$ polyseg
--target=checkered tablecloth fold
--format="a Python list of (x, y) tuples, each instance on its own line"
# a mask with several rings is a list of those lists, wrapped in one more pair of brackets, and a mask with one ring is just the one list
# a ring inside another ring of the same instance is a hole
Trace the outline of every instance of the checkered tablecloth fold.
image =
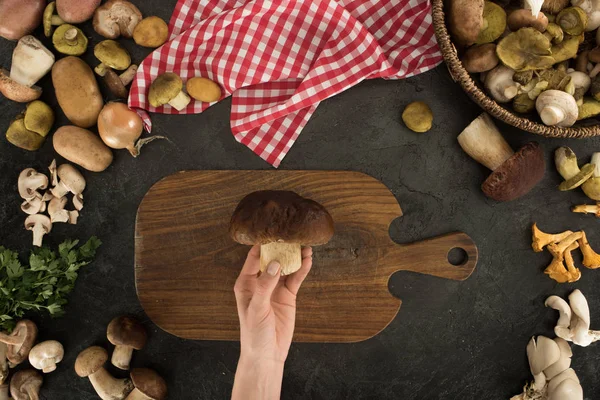
[(289, 0), (285, 1), (179, 0), (169, 24), (170, 41), (156, 50), (141, 63), (130, 91), (129, 106), (138, 111), (144, 120), (147, 129), (151, 131), (151, 122), (147, 111), (170, 114), (200, 113), (212, 104), (193, 101), (181, 112), (167, 105), (154, 109), (147, 100), (149, 86), (156, 77), (165, 72), (175, 72), (185, 81), (195, 76), (203, 76), (220, 84), (224, 97), (232, 96), (231, 128), (235, 138), (275, 167), (279, 165), (321, 101), (341, 92), (366, 79), (380, 78), (399, 79), (427, 71), (441, 62), (441, 56), (434, 38), (429, 0)]

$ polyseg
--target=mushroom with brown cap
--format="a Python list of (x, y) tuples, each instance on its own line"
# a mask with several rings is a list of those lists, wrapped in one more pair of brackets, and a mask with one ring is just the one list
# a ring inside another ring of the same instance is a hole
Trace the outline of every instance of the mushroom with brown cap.
[(565, 179), (559, 186), (559, 190), (564, 191), (575, 189), (580, 186), (592, 176), (595, 167), (591, 164), (585, 164), (581, 169), (579, 168), (577, 158), (575, 154), (569, 147), (564, 146), (559, 148), (555, 152), (555, 164), (559, 173)]
[(557, 90), (547, 90), (539, 95), (536, 101), (536, 108), (544, 124), (549, 126), (568, 127), (572, 126), (576, 122), (578, 115), (578, 107), (575, 98), (571, 95), (563, 91)]
[(467, 126), (458, 137), (459, 144), (466, 153), (481, 164), (493, 171), (482, 185), (482, 190), (486, 196), (498, 201), (510, 201), (526, 194), (541, 180), (545, 172), (545, 165), (543, 151), (537, 143), (533, 142), (526, 144), (515, 153), (504, 139), (488, 114), (483, 113)]
[(56, 7), (59, 15), (66, 23), (82, 23), (93, 17), (94, 12), (101, 2), (101, 0), (56, 0)]
[(56, 370), (57, 364), (62, 361), (64, 354), (64, 348), (60, 342), (53, 340), (49, 340), (36, 344), (31, 350), (29, 354), (29, 363), (35, 368), (44, 372), (42, 373), (49, 373)]
[(541, 32), (545, 31), (548, 25), (548, 18), (542, 12), (538, 13), (537, 17), (533, 15), (531, 10), (527, 9), (519, 9), (512, 12), (508, 15), (507, 22), (508, 28), (512, 31), (516, 31), (521, 28), (527, 27), (531, 27), (536, 29)]
[(63, 54), (74, 56), (80, 56), (86, 52), (88, 44), (88, 39), (80, 29), (70, 24), (63, 24), (57, 28), (52, 37), (53, 45), (57, 51)]
[(38, 191), (40, 189), (46, 189), (48, 185), (48, 179), (46, 175), (39, 173), (33, 168), (25, 168), (19, 175), (17, 184), (18, 188), (19, 194), (24, 200), (28, 200), (32, 199), (36, 197), (42, 197)]
[(113, 40), (104, 40), (96, 45), (94, 48), (94, 55), (101, 63), (94, 69), (97, 74), (101, 76), (104, 76), (106, 68), (111, 68), (117, 70), (126, 70), (131, 64), (131, 58), (126, 49), (122, 47), (119, 43)]
[(126, 99), (128, 96), (128, 89), (125, 87), (130, 84), (135, 76), (138, 66), (133, 63), (126, 71), (119, 75), (116, 74), (112, 69), (108, 68), (101, 70), (104, 74), (104, 81), (108, 87), (112, 94), (121, 99)]
[(600, 152), (596, 152), (598, 153), (593, 153), (590, 164), (594, 165), (593, 172), (591, 178), (582, 184), (582, 189), (586, 195), (590, 198), (594, 200), (600, 200)]
[(75, 362), (75, 371), (79, 377), (87, 377), (90, 381), (100, 398), (104, 400), (120, 400), (125, 399), (128, 394), (134, 389), (133, 385), (130, 379), (117, 379), (110, 375), (103, 367), (108, 358), (108, 354), (105, 349), (97, 346), (92, 346), (82, 351), (78, 356)]
[(0, 333), (0, 342), (5, 343), (8, 347), (6, 355), (10, 366), (13, 367), (21, 363), (26, 360), (30, 351), (34, 344), (37, 337), (37, 327), (31, 320), (19, 320), (10, 335)]
[(133, 38), (136, 44), (140, 46), (154, 48), (161, 46), (167, 41), (169, 32), (168, 31), (168, 27), (165, 21), (159, 17), (155, 16), (151, 16), (145, 18), (137, 24), (133, 32)]
[(142, 15), (140, 11), (135, 5), (128, 1), (124, 0), (109, 0), (95, 10), (93, 20), (93, 26), (95, 31), (99, 34), (109, 39), (115, 39), (121, 36), (127, 38), (131, 38), (136, 27), (142, 19)]
[(502, 103), (508, 102), (516, 96), (517, 96), (519, 90), (519, 86), (513, 79), (515, 71), (503, 65), (499, 65), (487, 73), (484, 84), (488, 92), (497, 102)]
[(55, 60), (54, 55), (37, 39), (29, 34), (21, 38), (18, 43), (13, 52), (10, 74), (5, 70), (0, 68), (0, 92), (9, 99), (18, 102), (29, 102), (35, 100), (41, 96), (42, 88), (33, 85), (51, 70)]
[(167, 72), (157, 77), (152, 83), (149, 90), (148, 100), (153, 107), (159, 107), (168, 104), (180, 112), (182, 110), (188, 105), (191, 100), (189, 96), (183, 91), (183, 82), (179, 76), (171, 72)]
[(72, 193), (75, 195), (81, 194), (85, 190), (86, 182), (83, 176), (76, 168), (69, 164), (65, 163), (60, 165), (57, 170), (57, 175), (59, 179), (58, 185), (50, 190), (54, 197), (59, 198), (63, 197), (68, 193)]
[(20, 0), (2, 0), (0, 3), (0, 37), (10, 40), (18, 40), (24, 36), (29, 34), (39, 26), (46, 3), (46, 0), (30, 0), (26, 1)]
[(535, 222), (532, 227), (532, 247), (535, 252), (542, 252), (544, 247), (548, 245), (553, 243), (557, 243), (561, 241), (573, 233), (573, 232), (568, 230), (564, 232), (556, 234), (549, 234), (542, 231), (538, 228)]
[(496, 43), (488, 43), (486, 44), (472, 46), (466, 50), (461, 60), (466, 70), (471, 73), (476, 73), (489, 71), (498, 66), (499, 60), (496, 54)]
[(249, 245), (260, 245), (260, 270), (265, 271), (268, 265), (273, 261), (278, 261), (281, 267), (281, 275), (289, 275), (300, 269), (302, 263), (301, 246), (315, 246), (327, 243), (334, 234), (334, 224), (331, 215), (321, 204), (290, 191), (271, 191), (267, 190), (250, 193), (242, 199), (236, 208), (231, 218), (229, 229), (229, 233), (232, 239), (239, 243)]
[(55, 15), (56, 7), (56, 2), (52, 0), (46, 7), (44, 11), (43, 18), (44, 35), (47, 37), (51, 37), (55, 26), (59, 26), (65, 24), (65, 21), (56, 14)]
[(39, 392), (43, 382), (43, 377), (36, 371), (32, 369), (24, 369), (16, 372), (11, 379), (10, 386), (10, 392), (14, 400), (39, 400)]
[(25, 229), (33, 231), (33, 245), (41, 248), (42, 244), (43, 236), (51, 231), (52, 225), (50, 218), (41, 214), (29, 215), (25, 221)]
[(124, 370), (128, 370), (132, 355), (134, 350), (141, 350), (145, 345), (147, 341), (147, 334), (143, 325), (134, 318), (127, 316), (121, 316), (113, 319), (109, 324), (107, 330), (107, 338), (115, 347), (112, 355), (111, 362), (116, 367)]
[(491, 1), (485, 1), (484, 3), (483, 16), (483, 24), (475, 42), (477, 44), (489, 43), (493, 42), (501, 36), (505, 32), (507, 24), (506, 23), (506, 13), (501, 6)]
[(125, 400), (164, 400), (167, 395), (167, 385), (163, 378), (153, 370), (145, 368), (133, 368), (130, 375), (135, 388)]

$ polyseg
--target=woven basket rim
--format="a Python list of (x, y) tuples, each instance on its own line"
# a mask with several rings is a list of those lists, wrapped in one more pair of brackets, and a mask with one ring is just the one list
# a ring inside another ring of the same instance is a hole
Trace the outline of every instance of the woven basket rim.
[(508, 124), (525, 131), (547, 137), (558, 138), (586, 138), (600, 135), (600, 125), (586, 126), (576, 126), (566, 128), (546, 125), (531, 120), (525, 117), (519, 116), (504, 108), (482, 91), (463, 66), (451, 39), (445, 23), (444, 0), (432, 0), (432, 8), (433, 22), (436, 38), (445, 62), (453, 80), (459, 84), (472, 100), (492, 116)]

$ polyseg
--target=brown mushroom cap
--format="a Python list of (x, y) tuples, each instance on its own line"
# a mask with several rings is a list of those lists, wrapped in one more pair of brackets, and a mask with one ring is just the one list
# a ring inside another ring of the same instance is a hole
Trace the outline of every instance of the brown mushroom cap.
[(103, 366), (108, 359), (108, 353), (104, 348), (97, 346), (92, 346), (82, 351), (77, 357), (74, 368), (77, 375), (81, 377), (87, 377), (93, 374), (103, 367)]
[(511, 31), (516, 31), (521, 28), (527, 27), (531, 27), (541, 32), (545, 31), (548, 25), (549, 21), (545, 14), (540, 12), (537, 17), (533, 17), (531, 9), (519, 9), (510, 13), (507, 19), (507, 25)]
[(0, 93), (12, 101), (23, 103), (34, 101), (40, 97), (42, 93), (42, 88), (35, 86), (29, 87), (22, 85), (10, 78), (10, 72), (3, 68), (0, 68)]
[(37, 326), (31, 320), (19, 320), (10, 336), (19, 336), (22, 340), (21, 345), (8, 345), (7, 358), (11, 363), (16, 365), (26, 360), (31, 349), (35, 343), (38, 331)]
[(43, 377), (36, 371), (32, 369), (24, 369), (16, 372), (12, 377), (10, 383), (10, 393), (14, 400), (30, 400), (29, 392), (39, 393), (39, 391), (43, 382)]
[(43, 13), (46, 6), (46, 0), (4, 0), (0, 2), (0, 36), (10, 40), (17, 40), (33, 31), (41, 22)]
[(127, 316), (121, 316), (113, 319), (109, 324), (107, 330), (107, 339), (114, 345), (118, 345), (131, 347), (137, 350), (143, 349), (147, 341), (147, 334), (143, 325), (134, 318)]
[(524, 146), (507, 160), (490, 175), (482, 185), (482, 191), (489, 197), (498, 201), (511, 201), (527, 193), (543, 178), (545, 171), (545, 164), (543, 151), (537, 142), (531, 142)]
[(487, 43), (485, 44), (472, 46), (466, 50), (461, 60), (466, 70), (471, 73), (477, 73), (491, 70), (497, 66), (499, 62), (499, 60), (496, 54), (496, 43)]
[(122, 99), (126, 99), (128, 95), (128, 91), (126, 87), (123, 83), (121, 79), (111, 68), (106, 70), (104, 77), (104, 81), (113, 95), (117, 97)]
[(292, 191), (258, 191), (249, 194), (241, 200), (231, 218), (229, 233), (233, 240), (246, 245), (265, 244), (279, 241), (307, 245), (319, 245), (327, 243), (334, 233), (333, 219), (325, 208), (317, 202), (302, 197)]
[(142, 14), (138, 8), (130, 2), (125, 0), (109, 0), (95, 10), (93, 21), (94, 30), (99, 34), (109, 39), (115, 39), (121, 36), (131, 39), (134, 30), (138, 24), (142, 19)]
[(81, 23), (93, 17), (94, 12), (101, 2), (101, 0), (56, 0), (56, 8), (59, 15), (66, 23)]
[(145, 368), (133, 368), (130, 374), (133, 383), (136, 389), (152, 400), (163, 400), (167, 395), (167, 385), (163, 378), (161, 377), (153, 370)]

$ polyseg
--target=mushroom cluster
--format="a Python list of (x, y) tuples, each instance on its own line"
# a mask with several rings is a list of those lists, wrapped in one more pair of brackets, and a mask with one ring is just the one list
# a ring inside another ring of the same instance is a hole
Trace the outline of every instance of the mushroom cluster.
[[(42, 375), (35, 370), (40, 370), (44, 373), (50, 373), (56, 369), (56, 365), (62, 361), (64, 354), (64, 349), (61, 343), (53, 340), (46, 341), (35, 344), (38, 332), (37, 326), (31, 320), (19, 320), (10, 334), (0, 333), (0, 400), (10, 400), (9, 389), (13, 400), (37, 400), (43, 380)], [(21, 364), (27, 359), (34, 369), (23, 369), (14, 373), (8, 385), (9, 368), (13, 368)]]
[(556, 1), (525, 0), (524, 5), (503, 7), (491, 1), (483, 0), (449, 0), (448, 24), (455, 43), (459, 46), (463, 67), (472, 74), (481, 73), (482, 86), (497, 103), (512, 103), (513, 110), (518, 113), (531, 113), (536, 111), (543, 123), (550, 126), (569, 127), (578, 121), (600, 115), (600, 2), (589, 0)]
[[(33, 245), (41, 247), (44, 235), (50, 233), (53, 223), (65, 223), (76, 224), (80, 212), (83, 207), (83, 192), (86, 185), (86, 181), (79, 171), (70, 164), (63, 164), (57, 167), (55, 159), (49, 167), (50, 179), (44, 174), (38, 172), (32, 168), (27, 168), (20, 173), (18, 180), (18, 190), (22, 199), (21, 210), (29, 215), (25, 221), (25, 229), (33, 231)], [(67, 195), (72, 195), (71, 200), (74, 210), (66, 210), (68, 200)], [(45, 190), (44, 195), (39, 191)], [(45, 211), (49, 215), (44, 215)]]
[(535, 252), (542, 252), (545, 247), (551, 254), (553, 258), (550, 265), (543, 271), (558, 283), (575, 282), (581, 278), (581, 271), (575, 266), (572, 251), (578, 249), (581, 251), (583, 257), (582, 264), (589, 269), (595, 269), (600, 268), (600, 255), (593, 250), (589, 243), (585, 231), (580, 231), (576, 232), (570, 231), (554, 234), (545, 233), (538, 228), (535, 222), (532, 227), (532, 247)]
[[(108, 359), (108, 353), (103, 347), (93, 346), (82, 351), (78, 356), (75, 363), (75, 371), (79, 377), (87, 377), (100, 398), (104, 400), (164, 400), (167, 395), (167, 384), (155, 371), (145, 368), (133, 368), (130, 372), (130, 378), (121, 379), (113, 377), (103, 366)], [(133, 350), (140, 350), (145, 346), (147, 339), (147, 333), (144, 327), (134, 318), (127, 316), (121, 316), (113, 319), (109, 324), (107, 330), (107, 338), (115, 347), (111, 360), (112, 365), (123, 370), (129, 370)]]

